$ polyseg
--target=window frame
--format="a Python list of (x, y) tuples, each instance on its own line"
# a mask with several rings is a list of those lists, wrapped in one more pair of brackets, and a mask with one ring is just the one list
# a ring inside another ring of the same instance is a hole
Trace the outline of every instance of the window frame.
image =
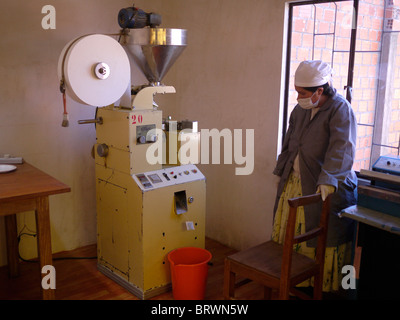
[[(383, 119), (383, 114), (390, 114), (391, 106), (387, 110), (385, 104), (381, 102), (382, 89), (379, 89), (379, 83), (386, 81), (380, 78), (382, 68), (384, 68), (385, 58), (384, 52), (388, 49), (383, 39), (386, 33), (398, 33), (400, 42), (400, 30), (387, 29), (386, 23), (390, 22), (391, 16), (386, 16), (387, 10), (393, 5), (386, 0), (383, 2), (384, 12), (382, 21), (381, 36), (379, 46), (379, 50), (368, 51), (362, 50), (357, 50), (357, 40), (362, 40), (357, 38), (359, 14), (360, 0), (323, 0), (319, 1), (311, 0), (306, 1), (296, 1), (288, 4), (287, 37), (287, 44), (286, 51), (284, 92), (282, 118), (283, 123), (281, 127), (281, 146), (283, 144), (288, 127), (289, 108), (289, 103), (290, 93), (292, 89), (290, 85), (292, 42), (294, 12), (294, 8), (298, 6), (314, 5), (314, 19), (316, 19), (316, 5), (328, 3), (352, 2), (353, 6), (352, 23), (350, 37), (349, 51), (335, 50), (335, 45), (336, 29), (331, 33), (316, 33), (315, 24), (314, 20), (312, 55), (314, 58), (314, 42), (316, 36), (333, 34), (332, 64), (335, 52), (349, 52), (347, 76), (347, 82), (344, 87), (346, 99), (351, 103), (352, 101), (352, 94), (356, 56), (356, 54), (369, 53), (379, 53), (378, 64), (377, 63), (378, 71), (376, 78), (378, 84), (376, 88), (375, 107), (372, 124), (359, 122), (357, 126), (372, 127), (372, 132), (368, 163), (369, 167), (363, 169), (371, 169), (377, 159), (384, 154), (383, 150), (386, 148), (392, 149), (393, 151), (397, 150), (397, 158), (400, 154), (400, 135), (397, 137), (398, 141), (396, 146), (396, 141), (391, 145), (385, 144), (386, 138), (382, 125)], [(336, 26), (337, 10), (335, 10), (335, 26)], [(396, 11), (400, 12), (398, 7)]]
[[(291, 49), (292, 37), (291, 37), (293, 26), (292, 22), (293, 20), (293, 9), (295, 6), (310, 5), (326, 3), (333, 3), (337, 2), (352, 1), (350, 0), (328, 0), (314, 1), (305, 1), (295, 2), (289, 3), (287, 45), (285, 69), (285, 88), (283, 106), (284, 107), (283, 112), (282, 140), (281, 143), (283, 144), (287, 129), (289, 103), (290, 79)], [(351, 104), (351, 91), (353, 83), (354, 63), (355, 59), (357, 27), (357, 23), (359, 0), (352, 0), (353, 2), (354, 12), (353, 16), (351, 36), (349, 52), (349, 67), (347, 81), (347, 91), (346, 98)], [(315, 31), (313, 35), (315, 36)]]
[[(295, 6), (312, 5), (326, 3), (332, 3), (349, 1), (353, 1), (353, 9), (354, 7), (349, 52), (349, 59), (346, 89), (346, 98), (351, 104), (353, 83), (354, 65), (356, 50), (357, 28), (359, 0), (327, 0), (315, 1), (311, 0), (309, 1), (298, 1), (289, 3), (288, 22), (287, 44), (285, 70), (285, 88), (283, 104), (283, 122), (281, 135), (282, 139), (282, 145), (286, 135), (288, 119), (290, 82), (290, 72), (292, 41), (293, 19), (293, 9)], [(313, 33), (314, 38), (316, 33), (314, 28)]]

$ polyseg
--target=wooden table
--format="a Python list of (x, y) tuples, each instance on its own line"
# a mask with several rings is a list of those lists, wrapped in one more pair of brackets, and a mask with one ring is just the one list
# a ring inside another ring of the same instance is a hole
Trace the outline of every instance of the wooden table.
[[(18, 168), (14, 172), (0, 173), (0, 216), (5, 216), (5, 222), (7, 249), (8, 267), (10, 277), (16, 277), (19, 273), (19, 263), (16, 214), (22, 212), (31, 211), (35, 211), (37, 235), (38, 252), (41, 278), (46, 275), (41, 273), (43, 266), (52, 264), (51, 233), (50, 228), (49, 205), (48, 196), (72, 191), (70, 187), (34, 167), (27, 163), (14, 165)], [(55, 299), (55, 289), (42, 289), (42, 295), (44, 300)]]

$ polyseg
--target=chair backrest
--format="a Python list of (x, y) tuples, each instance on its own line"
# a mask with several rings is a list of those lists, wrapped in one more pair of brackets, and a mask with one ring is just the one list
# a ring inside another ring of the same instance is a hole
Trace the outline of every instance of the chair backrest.
[(289, 199), (288, 202), (290, 207), (288, 220), (286, 229), (285, 240), (283, 247), (282, 267), (281, 272), (281, 278), (289, 277), (290, 273), (293, 249), (294, 244), (300, 243), (318, 237), (316, 252), (316, 263), (323, 263), (324, 259), (327, 236), (331, 195), (328, 196), (322, 203), (322, 209), (320, 219), (319, 226), (301, 235), (295, 236), (295, 226), (297, 211), (298, 207), (314, 204), (322, 201), (320, 192), (316, 194)]

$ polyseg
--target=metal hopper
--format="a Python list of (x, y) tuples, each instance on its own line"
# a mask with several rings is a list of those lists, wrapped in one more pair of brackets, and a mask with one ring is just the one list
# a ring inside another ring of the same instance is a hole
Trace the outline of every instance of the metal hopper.
[(141, 29), (131, 29), (124, 37), (124, 41), (121, 41), (122, 46), (124, 47), (130, 59), (134, 60), (141, 69), (151, 85), (160, 85), (163, 78), (186, 47), (186, 30), (182, 29), (162, 28), (143, 28)]

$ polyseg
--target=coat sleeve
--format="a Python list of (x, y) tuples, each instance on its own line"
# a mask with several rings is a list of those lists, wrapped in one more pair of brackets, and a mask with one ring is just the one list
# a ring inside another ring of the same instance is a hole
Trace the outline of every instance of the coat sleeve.
[(333, 114), (329, 122), (329, 144), (327, 150), (318, 180), (316, 185), (325, 184), (334, 186), (337, 190), (340, 183), (344, 181), (352, 169), (355, 153), (357, 123), (353, 112), (350, 105), (346, 102), (341, 102), (337, 109)]

